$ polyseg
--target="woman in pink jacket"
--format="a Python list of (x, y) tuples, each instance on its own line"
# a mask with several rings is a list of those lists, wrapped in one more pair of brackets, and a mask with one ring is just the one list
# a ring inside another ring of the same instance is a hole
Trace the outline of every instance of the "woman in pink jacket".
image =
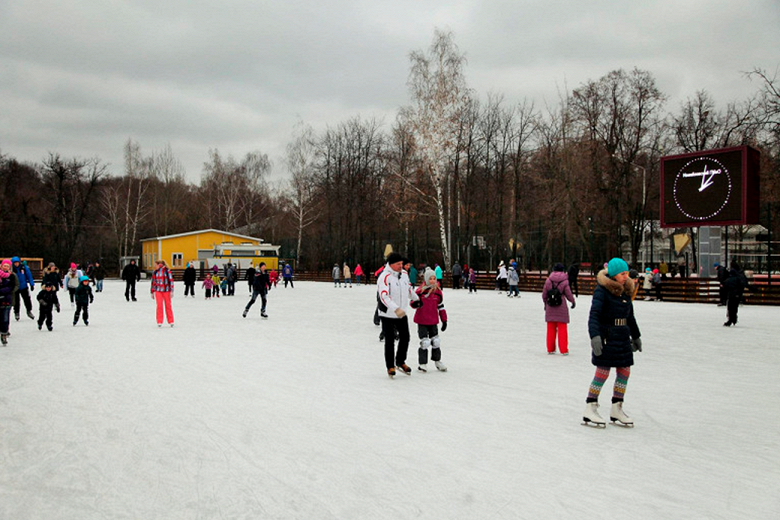
[(174, 324), (174, 317), (172, 309), (171, 300), (173, 296), (173, 277), (164, 260), (158, 260), (157, 267), (152, 276), (151, 291), (151, 296), (156, 302), (156, 318), (158, 327), (161, 327), (163, 322), (163, 308), (168, 323), (172, 328)]
[[(559, 263), (554, 266), (553, 271), (545, 282), (542, 294), (545, 311), (545, 320), (547, 324), (547, 354), (554, 354), (556, 350), (556, 334), (558, 338), (559, 351), (563, 355), (568, 355), (568, 333), (567, 326), (569, 322), (569, 310), (565, 300), (571, 302), (572, 310), (576, 304), (568, 282), (568, 276), (563, 265)], [(557, 296), (555, 290), (559, 291)]]

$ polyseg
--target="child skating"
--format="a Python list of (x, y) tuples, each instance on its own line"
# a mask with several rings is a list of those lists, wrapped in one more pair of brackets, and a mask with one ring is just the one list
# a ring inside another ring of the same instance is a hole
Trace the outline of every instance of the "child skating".
[(212, 291), (214, 287), (214, 284), (211, 273), (207, 273), (201, 287), (205, 289), (205, 299), (210, 300), (212, 295)]
[(412, 307), (416, 309), (414, 321), (417, 325), (420, 344), (418, 351), (418, 371), (427, 373), (428, 351), (431, 350), (431, 358), (439, 371), (446, 372), (447, 368), (441, 360), (441, 353), (438, 326), (440, 318), (442, 324), (441, 331), (445, 331), (447, 327), (447, 314), (443, 302), (443, 294), (438, 285), (435, 272), (428, 268), (423, 274), (423, 285), (415, 290), (419, 299), (411, 303)]
[(83, 311), (83, 322), (87, 327), (89, 324), (89, 314), (88, 310), (89, 304), (93, 302), (94, 299), (92, 290), (90, 286), (90, 281), (88, 277), (83, 274), (80, 278), (80, 284), (75, 290), (74, 295), (76, 307), (73, 324), (75, 326), (78, 322)]
[(53, 310), (59, 313), (60, 311), (60, 305), (58, 300), (57, 291), (54, 285), (49, 282), (45, 282), (42, 290), (38, 293), (37, 298), (39, 305), (38, 328), (41, 331), (45, 321), (48, 331), (53, 331)]
[(596, 366), (596, 372), (588, 393), (583, 419), (585, 425), (605, 428), (606, 422), (598, 413), (598, 398), (612, 367), (616, 368), (616, 379), (614, 385), (610, 418), (612, 422), (622, 426), (633, 427), (633, 421), (624, 413), (622, 406), (633, 360), (633, 352), (642, 351), (641, 335), (634, 316), (632, 298), (634, 285), (629, 275), (627, 262), (619, 258), (613, 258), (597, 276), (597, 286), (593, 296), (588, 325), (592, 351), (592, 364)]

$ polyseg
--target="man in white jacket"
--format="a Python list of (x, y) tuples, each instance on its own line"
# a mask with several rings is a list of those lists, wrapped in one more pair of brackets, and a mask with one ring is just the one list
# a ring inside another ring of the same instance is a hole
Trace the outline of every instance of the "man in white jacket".
[[(396, 372), (396, 367), (408, 375), (411, 375), (411, 368), (405, 364), (410, 339), (410, 335), (406, 310), (410, 302), (419, 299), (409, 282), (409, 278), (403, 269), (404, 261), (400, 254), (393, 252), (387, 258), (387, 264), (377, 280), (377, 287), (379, 302), (379, 312), (385, 344), (385, 359), (388, 375), (393, 378)], [(399, 341), (397, 352), (395, 350), (394, 338), (396, 329), (398, 331)]]

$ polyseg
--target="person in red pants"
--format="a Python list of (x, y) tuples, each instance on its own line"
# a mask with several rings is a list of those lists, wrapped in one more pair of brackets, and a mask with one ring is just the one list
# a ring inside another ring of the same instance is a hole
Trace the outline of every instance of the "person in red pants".
[(152, 276), (151, 289), (151, 296), (156, 302), (156, 319), (158, 327), (161, 327), (163, 322), (163, 310), (168, 323), (172, 328), (174, 325), (174, 318), (171, 301), (173, 294), (173, 277), (164, 260), (158, 260), (157, 267)]
[(568, 333), (567, 326), (569, 322), (569, 311), (566, 300), (570, 302), (573, 309), (576, 304), (569, 283), (563, 264), (557, 263), (545, 282), (542, 294), (545, 311), (545, 320), (547, 324), (547, 354), (554, 354), (556, 350), (556, 335), (558, 342), (558, 349), (562, 355), (568, 355)]

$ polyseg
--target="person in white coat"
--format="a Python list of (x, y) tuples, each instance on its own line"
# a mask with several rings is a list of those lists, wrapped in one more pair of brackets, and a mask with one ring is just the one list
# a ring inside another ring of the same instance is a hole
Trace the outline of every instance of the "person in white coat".
[[(384, 355), (388, 376), (395, 377), (396, 367), (407, 375), (411, 375), (411, 368), (406, 364), (406, 360), (410, 338), (410, 333), (406, 312), (410, 302), (419, 299), (409, 281), (408, 274), (403, 270), (404, 260), (400, 254), (393, 252), (387, 258), (387, 264), (377, 279), (378, 311), (385, 343)], [(396, 330), (398, 334), (398, 348), (395, 350), (395, 342)]]
[(508, 274), (503, 259), (499, 264), (498, 269), (498, 273), (496, 277), (496, 287), (500, 295), (502, 290), (508, 290)]

